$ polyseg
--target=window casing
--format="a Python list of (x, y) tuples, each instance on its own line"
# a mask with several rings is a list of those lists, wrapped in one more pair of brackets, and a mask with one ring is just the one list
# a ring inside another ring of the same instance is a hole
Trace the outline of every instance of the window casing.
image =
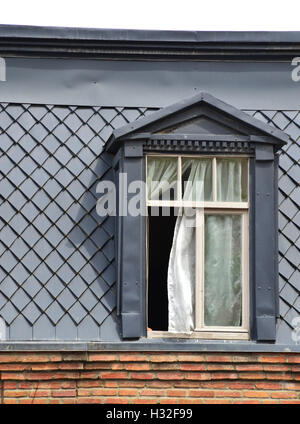
[[(239, 204), (240, 212), (245, 218), (243, 227), (249, 226), (249, 231), (244, 231), (243, 245), (249, 245), (248, 268), (249, 317), (249, 340), (260, 342), (274, 342), (276, 338), (276, 318), (278, 314), (278, 224), (277, 220), (278, 200), (277, 190), (278, 170), (278, 151), (289, 139), (288, 135), (262, 122), (206, 93), (201, 93), (191, 98), (183, 100), (127, 125), (115, 131), (106, 144), (106, 151), (112, 154), (116, 181), (122, 173), (127, 175), (127, 186), (137, 180), (146, 181), (146, 156), (154, 154), (164, 155), (217, 156), (248, 156), (249, 180), (248, 205)], [(116, 252), (118, 298), (118, 314), (120, 318), (122, 338), (127, 339), (136, 339), (147, 336), (147, 262), (146, 242), (147, 224), (145, 216), (123, 216), (119, 214), (116, 218), (117, 223)], [(222, 201), (210, 205), (210, 200), (206, 205), (206, 217), (209, 211), (221, 211), (229, 205)], [(215, 337), (226, 338), (225, 333), (214, 331)], [(136, 193), (129, 193), (126, 202), (130, 202)], [(201, 335), (209, 339), (210, 335), (205, 333), (201, 327)], [(230, 206), (237, 212), (233, 201)], [(194, 335), (198, 338), (200, 331)]]
[[(230, 339), (249, 339), (249, 333), (249, 212), (249, 191), (248, 187), (249, 171), (249, 161), (246, 155), (181, 155), (147, 154), (146, 159), (146, 169), (149, 170), (149, 162), (166, 160), (171, 163), (176, 161), (177, 174), (174, 179), (175, 195), (170, 195), (167, 191), (158, 193), (157, 183), (154, 191), (157, 198), (153, 199), (151, 190), (147, 190), (146, 204), (148, 208), (174, 208), (181, 212), (187, 208), (194, 214), (195, 232), (195, 261), (194, 322), (194, 329), (188, 332), (172, 331), (156, 331), (148, 330), (147, 337), (173, 337), (176, 332), (176, 337), (189, 338)], [(207, 325), (205, 321), (205, 236), (206, 220), (210, 217), (222, 217), (240, 217), (241, 237), (240, 243), (241, 247), (240, 263), (241, 281), (241, 325), (230, 326), (226, 325)], [(244, 186), (241, 190), (239, 201), (223, 201), (218, 179), (218, 164), (222, 161), (229, 161), (233, 165), (235, 161), (243, 162), (243, 174), (241, 178)], [(197, 194), (186, 180), (184, 189), (183, 178), (184, 171), (183, 162), (205, 161), (208, 165), (209, 171), (209, 181), (203, 181), (203, 185), (208, 185), (208, 191), (203, 188), (201, 197), (201, 186)], [(150, 178), (155, 177), (147, 172), (147, 187), (151, 186)], [(159, 176), (163, 181), (163, 175)], [(147, 242), (147, 250), (150, 247)], [(187, 191), (190, 195), (186, 196)]]

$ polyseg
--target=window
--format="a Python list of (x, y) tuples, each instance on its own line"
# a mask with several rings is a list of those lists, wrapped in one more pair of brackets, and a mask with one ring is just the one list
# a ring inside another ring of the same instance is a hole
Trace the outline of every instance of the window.
[[(248, 158), (243, 156), (167, 155), (147, 155), (147, 206), (149, 211), (148, 228), (148, 328), (148, 336), (153, 337), (169, 336), (196, 337), (247, 339), (249, 332), (249, 316), (248, 262), (249, 258), (248, 231), (248, 173)], [(161, 321), (156, 317), (158, 309), (167, 308), (168, 319), (165, 318), (166, 311), (160, 311)], [(172, 243), (164, 244), (163, 239), (172, 239)], [(156, 251), (158, 255), (152, 255), (151, 248)], [(151, 234), (152, 228), (157, 236)], [(167, 258), (168, 267), (164, 264)], [(168, 221), (174, 222), (172, 227)]]
[[(159, 216), (118, 214), (116, 218), (116, 250), (118, 307), (123, 339), (144, 338), (152, 343), (149, 336), (159, 335), (165, 337), (172, 336), (180, 340), (179, 334), (199, 339), (242, 339), (260, 342), (274, 342), (276, 338), (276, 319), (278, 315), (278, 284), (277, 209), (278, 151), (290, 138), (281, 131), (266, 124), (206, 93), (202, 93), (164, 108), (114, 131), (106, 145), (106, 151), (112, 154), (116, 182), (123, 174), (122, 189), (129, 196), (119, 199), (122, 206), (136, 201), (136, 180), (149, 184), (141, 203), (159, 211)], [(175, 307), (172, 320), (168, 317), (169, 296), (174, 298)], [(181, 291), (176, 281), (185, 281), (189, 290)], [(193, 224), (188, 226), (180, 225), (184, 222)]]

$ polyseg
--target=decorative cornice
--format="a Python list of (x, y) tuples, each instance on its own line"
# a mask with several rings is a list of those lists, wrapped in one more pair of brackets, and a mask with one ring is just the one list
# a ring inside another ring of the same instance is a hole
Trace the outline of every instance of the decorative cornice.
[(196, 60), (265, 60), (269, 61), (280, 60), (290, 61), (294, 56), (300, 56), (300, 32), (235, 32), (213, 31), (166, 31), (132, 30), (98, 29), (51, 27), (0, 25), (0, 54), (5, 56), (54, 57), (85, 57), (98, 58), (131, 59), (173, 60), (177, 59)]

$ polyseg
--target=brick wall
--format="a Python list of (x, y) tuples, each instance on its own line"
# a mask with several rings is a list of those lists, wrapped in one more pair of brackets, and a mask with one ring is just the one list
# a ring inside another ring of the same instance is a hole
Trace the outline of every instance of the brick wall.
[(52, 352), (30, 353), (0, 353), (0, 367), (1, 403), (31, 403), (135, 403), (175, 403), (179, 404), (194, 403), (300, 403), (300, 354), (238, 354), (211, 353), (207, 354), (189, 353), (135, 353), (119, 352), (99, 353), (95, 352), (83, 353)]

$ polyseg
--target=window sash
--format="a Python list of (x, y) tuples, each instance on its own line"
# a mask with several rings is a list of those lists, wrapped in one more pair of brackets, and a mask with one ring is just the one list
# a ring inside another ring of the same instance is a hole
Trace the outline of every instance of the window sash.
[[(249, 159), (248, 162), (248, 185), (247, 202), (217, 201), (217, 159), (227, 159), (231, 158), (233, 159), (250, 158), (246, 155), (190, 155), (162, 154), (162, 155), (158, 154), (150, 154), (146, 156), (146, 181), (148, 184), (148, 158), (153, 158), (157, 157), (162, 158), (164, 157), (169, 158), (177, 158), (177, 200), (153, 200), (149, 199), (147, 194), (146, 206), (163, 207), (189, 207), (212, 208), (216, 208), (249, 209)], [(182, 158), (187, 158), (212, 159), (212, 193), (213, 201), (191, 201), (183, 200), (182, 195)]]
[[(249, 339), (249, 212), (249, 159), (248, 162), (248, 202), (225, 202), (217, 201), (217, 158), (248, 158), (248, 155), (194, 155), (158, 154), (146, 155), (146, 161), (148, 157), (177, 157), (177, 174), (178, 178), (177, 183), (177, 200), (146, 200), (147, 207), (174, 207), (178, 208), (191, 207), (196, 209), (196, 270), (195, 293), (195, 328), (192, 334), (188, 333), (175, 333), (179, 337), (194, 337), (220, 339)], [(242, 219), (242, 297), (242, 322), (241, 326), (204, 326), (204, 316), (205, 310), (204, 306), (205, 260), (205, 233), (204, 220), (206, 214), (236, 214), (241, 215)], [(213, 201), (187, 201), (182, 199), (182, 157), (187, 158), (207, 158), (212, 159), (212, 193)], [(174, 337), (174, 333), (170, 333), (166, 331), (148, 331), (148, 336), (153, 337)]]

